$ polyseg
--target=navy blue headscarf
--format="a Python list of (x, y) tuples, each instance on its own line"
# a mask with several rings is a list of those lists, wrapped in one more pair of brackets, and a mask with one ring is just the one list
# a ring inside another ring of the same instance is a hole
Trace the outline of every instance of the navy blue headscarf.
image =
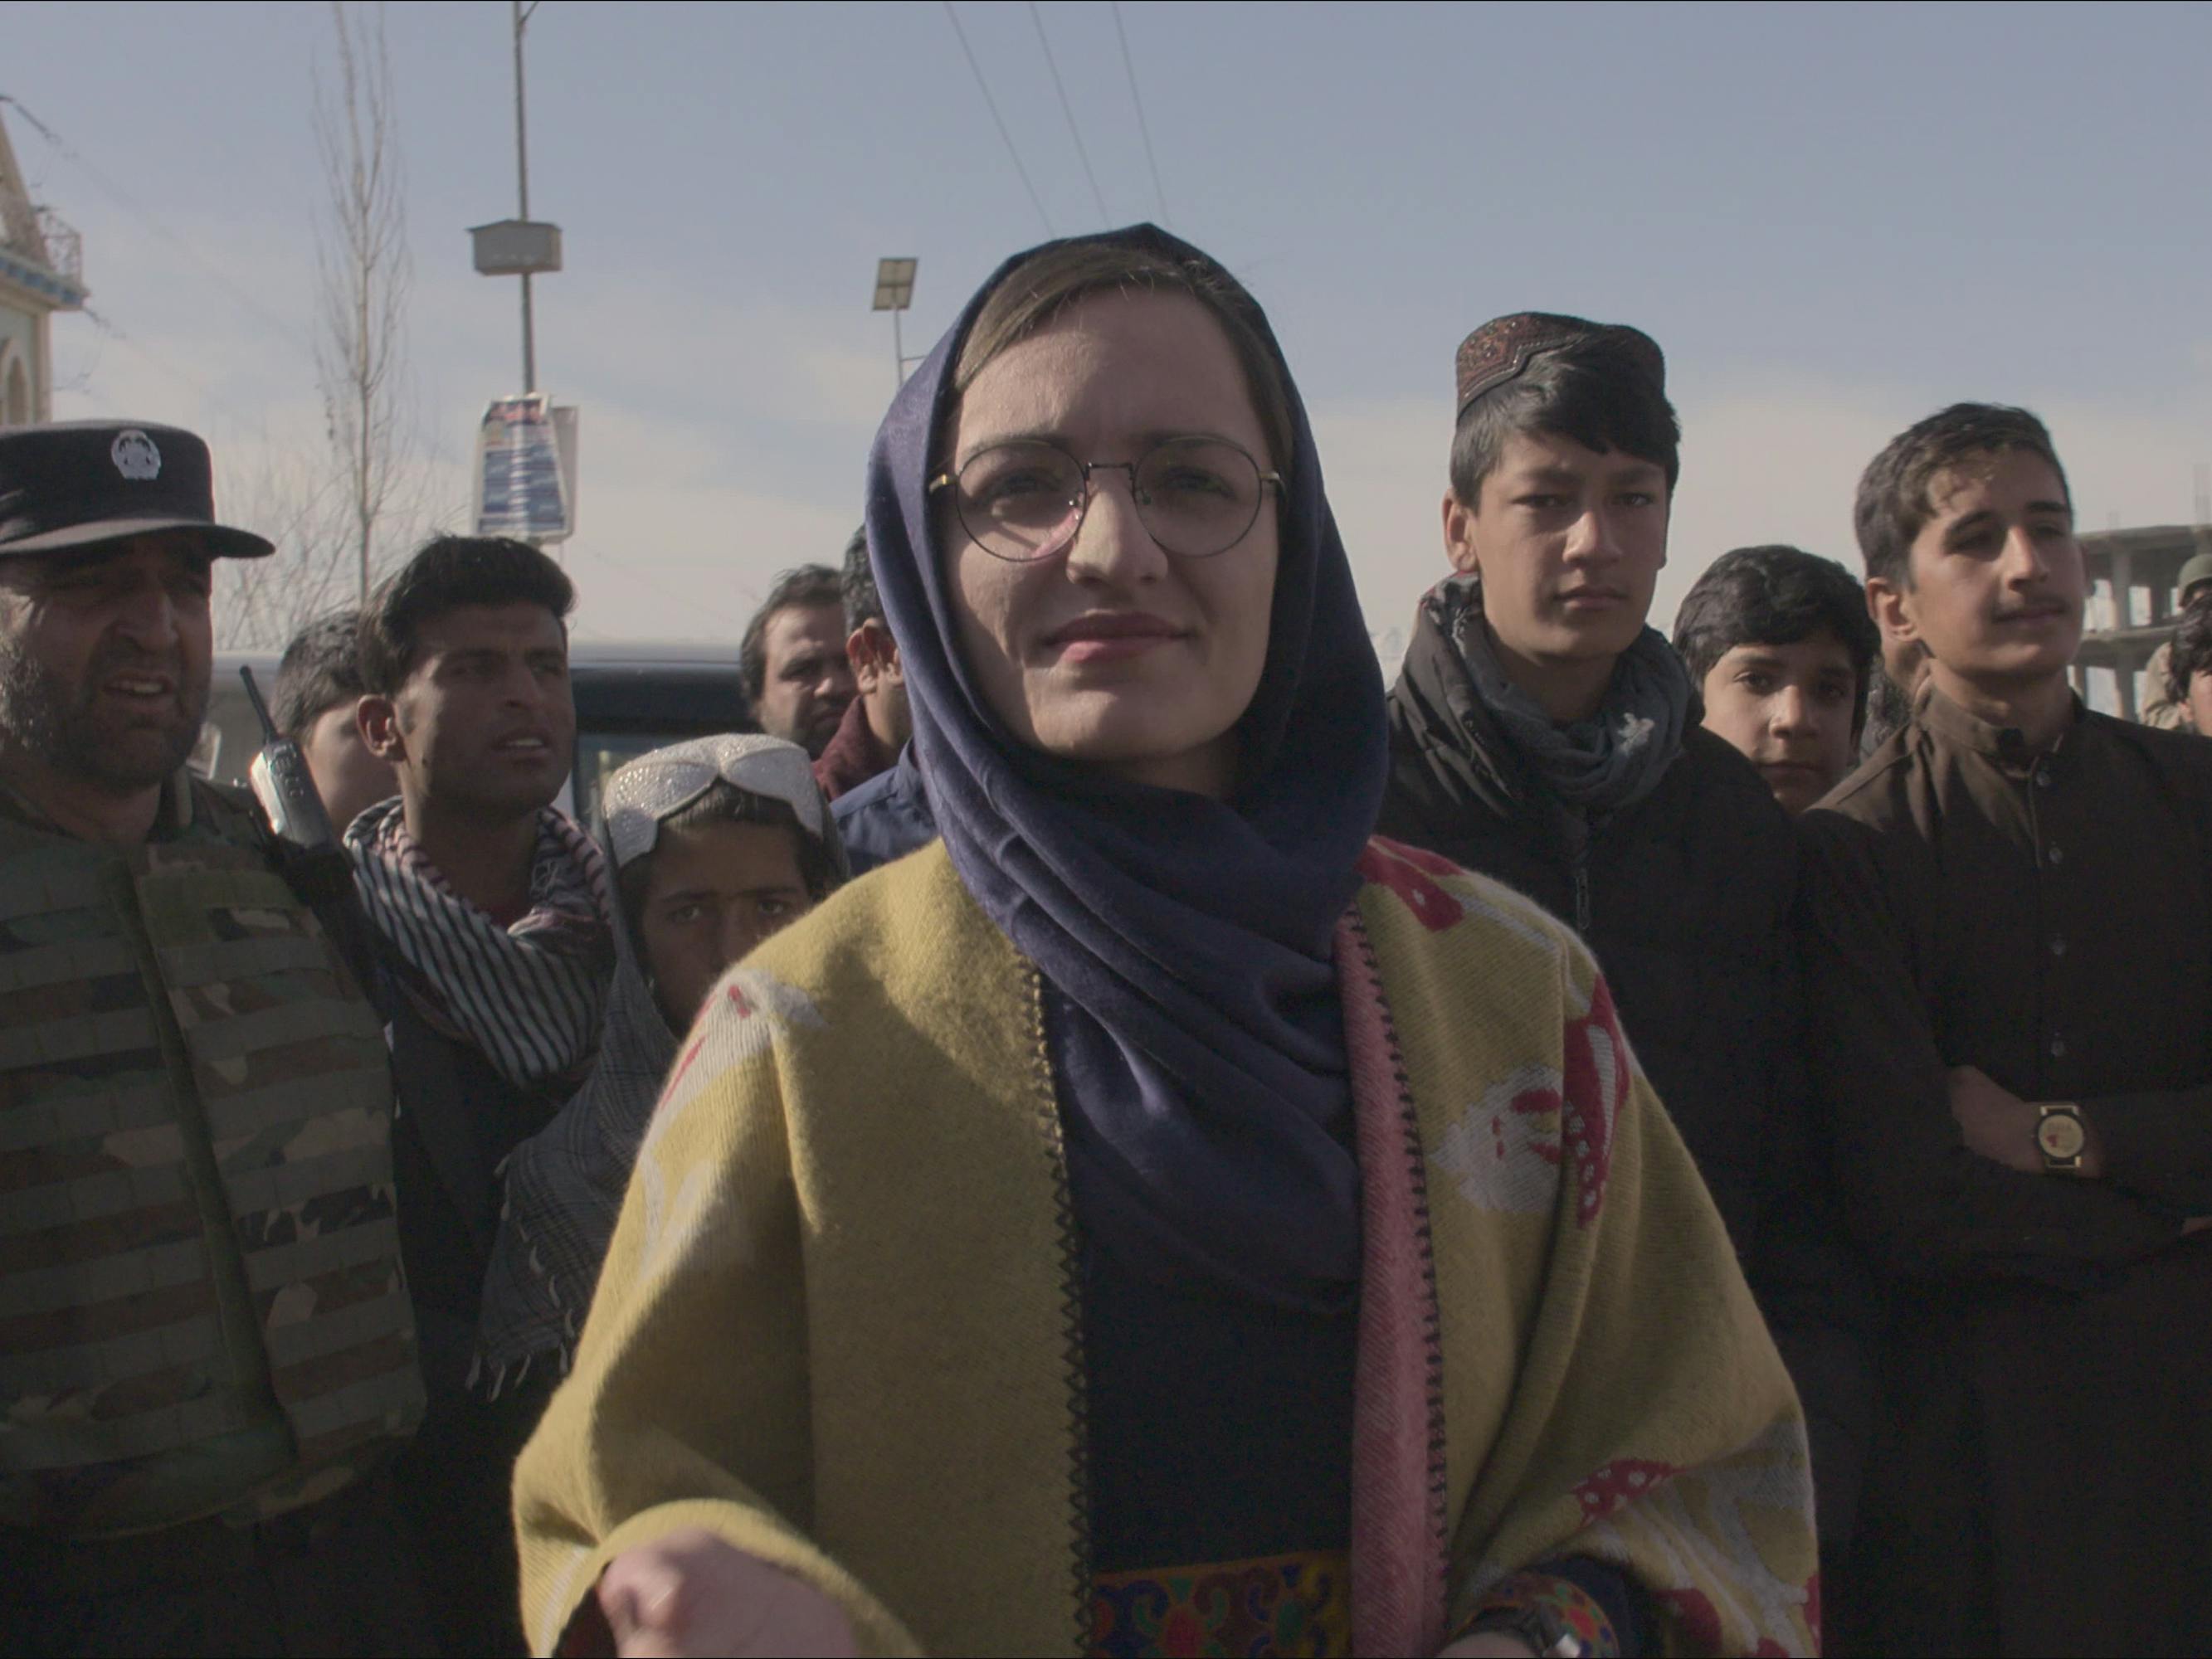
[[(920, 763), (949, 854), (965, 887), (1046, 981), (1074, 1202), (1085, 1230), (1131, 1268), (1164, 1282), (1204, 1284), (1280, 1306), (1334, 1310), (1351, 1300), (1359, 1270), (1358, 1184), (1331, 934), (1358, 884), (1353, 866), (1377, 816), (1388, 758), (1382, 686), (1304, 413), (1284, 368), (1295, 438), (1279, 508), (1280, 555), (1265, 671), (1242, 726), (1242, 781), (1231, 802), (1127, 782), (1024, 745), (989, 708), (958, 647), (952, 596), (926, 488), (957, 401), (951, 383), (962, 345), (987, 297), (1038, 248), (1003, 264), (900, 392), (870, 456), (866, 525), (875, 580), (902, 658)], [(1239, 299), (1279, 364), (1281, 354), (1256, 305), (1204, 254), (1149, 225), (1084, 240), (1144, 250), (1196, 269)]]

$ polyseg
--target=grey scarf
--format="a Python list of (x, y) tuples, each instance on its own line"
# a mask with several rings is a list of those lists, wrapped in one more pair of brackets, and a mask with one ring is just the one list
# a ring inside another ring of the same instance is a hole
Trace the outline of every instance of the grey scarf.
[(1483, 616), (1479, 576), (1462, 574), (1438, 583), (1424, 599), (1432, 623), (1460, 660), (1469, 683), (1504, 734), (1546, 787), (1578, 817), (1619, 811), (1651, 793), (1681, 749), (1692, 717), (1693, 690), (1687, 671), (1663, 636), (1647, 626), (1619, 659), (1596, 714), (1564, 726), (1555, 723), (1533, 697), (1510, 681), (1498, 661)]

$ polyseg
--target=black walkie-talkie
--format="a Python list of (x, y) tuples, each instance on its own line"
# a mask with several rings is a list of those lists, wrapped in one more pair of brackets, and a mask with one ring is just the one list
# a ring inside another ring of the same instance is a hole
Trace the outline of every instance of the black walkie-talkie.
[(276, 836), (297, 848), (310, 853), (337, 850), (337, 836), (299, 744), (277, 732), (256, 684), (251, 666), (240, 666), (240, 673), (250, 702), (264, 734), (264, 743), (248, 770), (251, 785)]

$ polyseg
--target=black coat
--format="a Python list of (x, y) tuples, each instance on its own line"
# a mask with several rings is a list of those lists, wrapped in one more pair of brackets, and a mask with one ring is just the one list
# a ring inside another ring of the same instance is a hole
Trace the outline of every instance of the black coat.
[(1825, 1152), (1814, 1145), (1808, 1099), (1793, 911), (1798, 857), (1795, 828), (1751, 764), (1726, 742), (1694, 726), (1656, 788), (1630, 807), (1585, 821), (1543, 785), (1468, 683), (1456, 656), (1424, 615), (1389, 703), (1392, 765), (1378, 831), (1503, 882), (1574, 926), (1591, 946), (1611, 987), (1630, 1042), (1705, 1178), (1805, 1400), (1814, 1436), (1825, 1532), (1848, 1531), (1869, 1416), (1867, 1337), (1879, 1322), (1867, 1273), (1842, 1240)]

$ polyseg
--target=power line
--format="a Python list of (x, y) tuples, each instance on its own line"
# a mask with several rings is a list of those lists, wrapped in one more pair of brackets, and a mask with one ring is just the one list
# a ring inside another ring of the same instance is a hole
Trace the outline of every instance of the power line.
[(298, 347), (311, 351), (313, 348), (293, 324), (268, 308), (240, 283), (191, 243), (166, 227), (130, 194), (14, 96), (0, 92), (0, 104), (10, 105), (57, 154), (76, 167), (155, 235), (199, 264), (247, 309)]
[(1109, 0), (1123, 59), (1148, 166), (1154, 185), (1163, 227), (1169, 225), (1170, 216), (1163, 187), (1123, 23), (1119, 0)]
[(1110, 223), (1110, 217), (1079, 132), (1079, 129), (1048, 41), (1036, 0), (1030, 0), (1027, 6), (1081, 165), (1097, 204), (1102, 225)]
[(1058, 235), (1020, 156), (1009, 131), (1002, 118), (951, 0), (943, 0), (944, 10), (951, 22), (984, 100), (1015, 167), (1048, 236)]

